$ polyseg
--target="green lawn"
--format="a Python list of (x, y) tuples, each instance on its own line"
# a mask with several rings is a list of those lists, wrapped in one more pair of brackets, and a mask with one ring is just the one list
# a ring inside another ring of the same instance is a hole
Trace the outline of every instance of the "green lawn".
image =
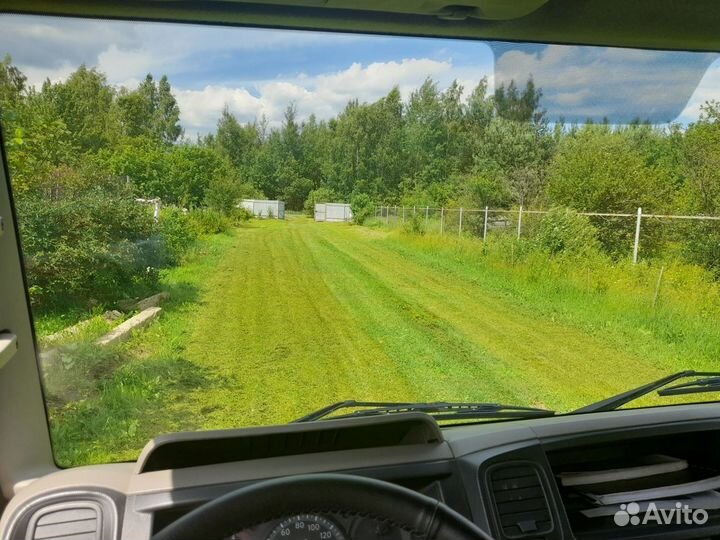
[[(174, 295), (161, 320), (122, 346), (93, 391), (84, 399), (52, 409), (57, 453), (62, 464), (71, 464), (133, 458), (148, 438), (166, 431), (223, 428), (286, 422), (338, 400), (450, 400), (495, 401), (567, 410), (685, 367), (710, 368), (720, 342), (716, 319), (698, 323), (683, 314), (687, 336), (670, 340), (653, 326), (658, 312), (626, 306), (606, 292), (586, 291), (571, 284), (547, 288), (547, 278), (529, 279), (510, 269), (492, 269), (478, 253), (478, 241), (410, 237), (396, 232), (339, 224), (320, 224), (297, 216), (285, 221), (256, 221), (231, 233), (205, 239), (184, 264), (162, 276), (164, 285)], [(681, 340), (695, 342), (692, 359), (682, 357), (691, 346)], [(706, 349), (697, 349), (700, 337)]]

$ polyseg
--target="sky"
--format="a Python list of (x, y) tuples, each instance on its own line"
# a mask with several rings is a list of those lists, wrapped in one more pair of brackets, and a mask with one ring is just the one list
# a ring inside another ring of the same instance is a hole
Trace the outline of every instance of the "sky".
[(491, 85), (533, 79), (544, 93), (542, 104), (551, 120), (581, 122), (589, 117), (599, 120), (606, 117), (613, 123), (628, 122), (638, 116), (657, 122), (679, 121), (685, 124), (696, 119), (704, 101), (720, 97), (720, 62), (717, 55), (569, 46), (496, 43), (461, 40), (372, 36), (243, 28), (232, 28), (7, 15), (0, 15), (0, 56), (9, 53), (33, 86), (47, 80), (62, 81), (81, 64), (101, 70), (112, 85), (133, 88), (149, 73), (168, 76), (181, 109), (181, 122), (188, 136), (212, 132), (225, 105), (242, 121), (252, 121), (265, 115), (270, 125), (279, 125), (285, 107), (294, 102), (301, 120), (313, 114), (324, 120), (338, 114), (351, 99), (372, 103), (397, 85), (405, 99), (429, 76), (443, 89), (456, 79), (469, 92), (485, 76)]

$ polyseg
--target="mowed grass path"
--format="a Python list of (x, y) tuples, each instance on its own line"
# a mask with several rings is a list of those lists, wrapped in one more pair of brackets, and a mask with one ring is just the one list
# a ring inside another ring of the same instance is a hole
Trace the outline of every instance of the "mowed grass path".
[(214, 270), (207, 275), (199, 305), (182, 346), (184, 359), (214, 374), (219, 383), (195, 388), (177, 397), (176, 407), (199, 412), (192, 420), (194, 428), (217, 428), (287, 422), (332, 402), (348, 399), (369, 400), (430, 400), (489, 401), (541, 406), (567, 410), (665, 374), (670, 367), (632, 353), (631, 347), (575, 327), (549, 320), (537, 311), (483, 287), (462, 273), (425, 264), (408, 249), (397, 250), (386, 232), (341, 224), (323, 224), (296, 217), (283, 222), (263, 221), (238, 230)]

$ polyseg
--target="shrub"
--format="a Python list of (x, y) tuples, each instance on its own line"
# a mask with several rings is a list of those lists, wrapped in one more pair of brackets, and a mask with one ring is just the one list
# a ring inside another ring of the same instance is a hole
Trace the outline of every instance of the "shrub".
[(172, 265), (177, 264), (188, 249), (197, 238), (197, 234), (192, 225), (189, 216), (180, 209), (175, 207), (164, 208), (161, 214), (158, 229), (161, 238), (165, 256), (165, 265)]
[(158, 274), (153, 270), (156, 260), (151, 239), (154, 226), (153, 218), (147, 207), (139, 204), (128, 194), (120, 193), (89, 192), (72, 198), (52, 201), (44, 198), (26, 195), (18, 200), (17, 207), (23, 241), (27, 272), (33, 303), (39, 305), (76, 303), (87, 304), (117, 299), (121, 294), (139, 285), (145, 287), (153, 286)]
[(250, 211), (243, 207), (233, 209), (229, 216), (233, 224), (237, 226), (247, 222), (252, 219), (253, 215)]
[(552, 254), (579, 254), (598, 250), (599, 246), (596, 229), (592, 225), (586, 216), (579, 215), (572, 210), (561, 208), (554, 208), (549, 211), (540, 222), (536, 237), (536, 241), (540, 247), (548, 251)]
[(714, 221), (702, 222), (686, 224), (682, 228), (682, 249), (685, 259), (693, 263), (701, 265), (710, 270), (714, 273), (716, 277), (720, 278), (720, 223)]
[(336, 199), (336, 195), (332, 189), (321, 187), (310, 192), (304, 204), (303, 209), (305, 214), (310, 217), (314, 217), (315, 206), (317, 203), (330, 202), (334, 201)]
[(217, 210), (209, 209), (199, 209), (189, 213), (193, 231), (197, 234), (201, 235), (208, 234), (216, 234), (224, 232), (232, 227), (232, 222), (230, 218)]
[(407, 233), (411, 234), (424, 235), (425, 233), (425, 225), (423, 217), (419, 214), (413, 214), (410, 218), (405, 221), (403, 225), (403, 230)]
[(212, 180), (207, 189), (205, 195), (205, 204), (211, 209), (222, 213), (228, 215), (232, 212), (241, 196), (241, 185), (236, 181), (229, 177), (224, 176)]
[(374, 205), (372, 200), (367, 194), (358, 194), (353, 197), (351, 201), (351, 208), (353, 215), (353, 222), (359, 225), (362, 225), (366, 219), (372, 216), (374, 211)]

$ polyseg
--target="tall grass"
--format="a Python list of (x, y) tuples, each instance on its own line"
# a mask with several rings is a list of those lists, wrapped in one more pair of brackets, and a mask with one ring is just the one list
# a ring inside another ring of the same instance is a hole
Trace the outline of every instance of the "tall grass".
[[(508, 235), (491, 236), (486, 242), (471, 238), (435, 234), (415, 235), (395, 230), (387, 240), (408, 257), (415, 257), (419, 263), (432, 265), (444, 271), (456, 273), (472, 280), (503, 297), (511, 297), (513, 301), (553, 319), (581, 326), (588, 331), (616, 340), (630, 339), (642, 352), (657, 353), (657, 343), (662, 343), (681, 364), (675, 364), (678, 369), (694, 367), (708, 369), (720, 366), (720, 285), (706, 269), (676, 260), (649, 261), (633, 264), (629, 261), (615, 261), (599, 253), (587, 253), (582, 256), (549, 255), (530, 240), (517, 240)], [(658, 290), (661, 267), (665, 268)]]

